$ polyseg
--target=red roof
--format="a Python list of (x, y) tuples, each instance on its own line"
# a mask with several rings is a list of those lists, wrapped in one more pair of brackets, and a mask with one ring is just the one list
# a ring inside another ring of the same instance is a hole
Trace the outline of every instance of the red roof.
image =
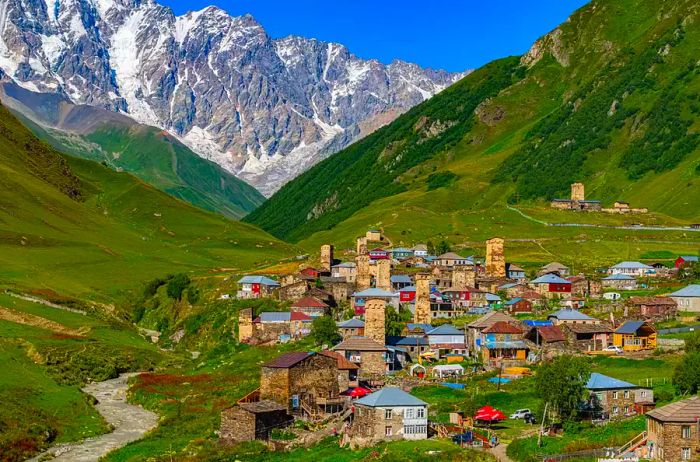
[(523, 330), (504, 321), (499, 321), (494, 323), (494, 324), (487, 328), (482, 331), (484, 333), (511, 334), (521, 334)]
[(356, 370), (360, 367), (346, 359), (344, 355), (333, 351), (328, 350), (320, 351), (320, 354), (337, 360), (338, 370)]
[(302, 298), (290, 306), (294, 308), (326, 308), (329, 306), (318, 299), (314, 297), (307, 296)]
[(290, 352), (281, 355), (274, 359), (264, 364), (263, 367), (274, 368), (289, 368), (297, 364), (307, 358), (311, 354), (307, 352)]
[(314, 319), (304, 313), (300, 312), (291, 312), (290, 315), (290, 321), (311, 321)]
[(539, 331), (539, 335), (544, 341), (548, 342), (565, 341), (565, 336), (559, 327), (560, 326), (540, 326), (535, 328)]

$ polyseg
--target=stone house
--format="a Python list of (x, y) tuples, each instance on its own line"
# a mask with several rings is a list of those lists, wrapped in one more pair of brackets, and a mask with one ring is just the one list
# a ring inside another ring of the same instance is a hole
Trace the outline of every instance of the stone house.
[(590, 393), (587, 408), (591, 414), (591, 418), (621, 419), (635, 415), (641, 410), (645, 409), (649, 404), (653, 404), (653, 390), (642, 387), (598, 373), (592, 373), (585, 387)]
[(237, 292), (237, 299), (254, 299), (259, 298), (272, 297), (277, 289), (279, 289), (280, 284), (276, 281), (264, 276), (245, 276), (238, 281), (239, 289)]
[(344, 356), (337, 352), (329, 350), (323, 350), (319, 354), (335, 359), (337, 363), (338, 379), (339, 389), (341, 393), (351, 388), (359, 386), (358, 373), (359, 375), (359, 366), (347, 360)]
[(331, 271), (331, 276), (334, 278), (340, 278), (344, 279), (347, 283), (355, 283), (356, 273), (356, 263), (352, 262), (345, 262), (332, 266)]
[(406, 287), (413, 285), (413, 279), (408, 275), (402, 274), (397, 275), (392, 275), (390, 278), (391, 285), (393, 290), (398, 291)]
[(351, 319), (337, 323), (337, 326), (342, 339), (346, 340), (351, 337), (360, 336), (364, 336), (365, 321), (355, 318), (351, 318)]
[(398, 388), (386, 387), (354, 402), (355, 409), (349, 433), (351, 438), (358, 438), (372, 440), (419, 440), (427, 438), (428, 428), (428, 404)]
[(487, 292), (473, 288), (467, 288), (457, 289), (454, 288), (442, 291), (441, 294), (443, 299), (450, 302), (453, 306), (463, 308), (479, 307), (488, 305), (487, 296)]
[(457, 266), (473, 265), (472, 261), (453, 252), (449, 252), (439, 255), (434, 262), (437, 266), (451, 268)]
[(543, 296), (550, 299), (555, 298), (562, 298), (570, 295), (571, 291), (571, 283), (567, 280), (553, 273), (549, 273), (535, 279), (530, 282), (530, 286), (537, 292)]
[(606, 277), (601, 280), (602, 287), (605, 288), (620, 290), (634, 290), (638, 288), (638, 283), (635, 277), (631, 275), (625, 274), (613, 274)]
[(669, 295), (669, 297), (676, 301), (679, 310), (683, 311), (700, 312), (700, 284), (692, 284)]
[(557, 324), (567, 337), (567, 341), (571, 346), (580, 351), (600, 351), (612, 344), (613, 336), (611, 327), (604, 323), (587, 324), (569, 323)]
[(282, 355), (264, 364), (261, 369), (261, 375), (260, 396), (261, 400), (268, 399), (287, 407), (288, 412), (308, 418), (313, 418), (341, 411), (346, 406), (347, 399), (340, 395), (341, 390), (338, 379), (338, 362), (335, 358), (320, 354), (305, 352), (291, 352)]
[(538, 272), (538, 276), (542, 276), (548, 274), (554, 274), (558, 276), (563, 278), (569, 276), (570, 272), (570, 268), (558, 262), (552, 262), (540, 268)]
[(283, 428), (293, 423), (294, 418), (287, 413), (287, 407), (271, 400), (262, 400), (256, 402), (240, 403), (221, 412), (221, 421), (219, 434), (221, 443), (225, 445), (232, 445), (243, 441), (262, 440), (267, 440), (272, 430), (276, 428)]
[(626, 321), (613, 332), (613, 344), (620, 347), (625, 351), (655, 350), (657, 343), (657, 335), (656, 328), (650, 323), (646, 321)]
[(488, 362), (506, 360), (514, 360), (523, 361), (527, 359), (529, 348), (523, 340), (523, 330), (519, 327), (504, 321), (499, 321), (481, 331), (481, 343), (484, 363)]
[(348, 338), (332, 348), (332, 350), (341, 354), (348, 360), (360, 367), (360, 376), (365, 377), (385, 374), (387, 370), (387, 350), (386, 346), (366, 337), (358, 337)]
[(389, 346), (402, 349), (407, 353), (411, 361), (417, 361), (421, 354), (426, 352), (430, 349), (427, 336), (389, 336), (386, 343)]
[(501, 311), (494, 311), (488, 314), (487, 314), (467, 325), (465, 332), (466, 344), (470, 352), (477, 354), (481, 349), (483, 341), (482, 335), (482, 331), (487, 328), (500, 321), (506, 322), (515, 326), (521, 326), (521, 322), (516, 319)]
[(678, 306), (676, 301), (669, 297), (655, 297), (632, 297), (626, 301), (627, 315), (636, 316), (646, 319), (657, 320), (665, 320), (674, 319), (678, 313)]
[(518, 297), (517, 297), (510, 300), (505, 303), (505, 308), (510, 314), (523, 313), (530, 313), (533, 311), (533, 307), (532, 303), (528, 300)]
[(278, 339), (286, 335), (292, 338), (298, 339), (309, 334), (311, 329), (312, 318), (303, 313), (295, 312), (263, 312), (254, 321), (254, 337), (262, 339)]
[(305, 280), (294, 278), (284, 284), (279, 290), (279, 296), (280, 300), (293, 302), (302, 298), (306, 295), (309, 289), (309, 282)]
[(302, 313), (310, 317), (314, 318), (330, 314), (330, 306), (315, 297), (308, 296), (300, 299), (293, 303), (290, 308), (291, 312), (297, 312)]
[(673, 462), (687, 460), (697, 460), (697, 456), (700, 451), (700, 429), (698, 425), (698, 416), (700, 416), (700, 397), (695, 396), (658, 408), (646, 413), (647, 442), (645, 459), (667, 462)]
[(516, 265), (511, 263), (506, 263), (506, 276), (508, 279), (515, 280), (518, 282), (524, 282), (526, 279), (526, 274), (524, 269)]
[(368, 242), (378, 242), (382, 241), (382, 234), (380, 230), (373, 229), (366, 231), (365, 237)]
[(559, 326), (549, 325), (534, 325), (536, 326), (531, 326), (524, 336), (527, 340), (539, 346), (554, 348), (564, 348), (566, 343), (566, 336)]

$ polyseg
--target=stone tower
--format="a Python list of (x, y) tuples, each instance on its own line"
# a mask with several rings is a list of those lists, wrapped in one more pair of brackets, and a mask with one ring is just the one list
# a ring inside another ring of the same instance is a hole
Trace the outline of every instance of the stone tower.
[(383, 260), (376, 260), (376, 280), (375, 286), (380, 289), (387, 291), (391, 291), (391, 261), (387, 259)]
[(320, 264), (322, 272), (330, 272), (333, 264), (334, 258), (334, 246), (327, 244), (321, 246), (320, 255)]
[(357, 239), (357, 250), (356, 248), (357, 255), (363, 255), (368, 253), (367, 242), (367, 238), (365, 237), (361, 237)]
[(386, 303), (384, 299), (370, 298), (365, 301), (365, 321), (364, 336), (377, 342), (381, 345), (385, 345), (385, 317)]
[(501, 238), (493, 238), (486, 241), (486, 275), (492, 277), (506, 277), (506, 268), (504, 252), (504, 240)]
[(475, 287), (475, 272), (472, 266), (463, 265), (459, 266), (455, 266), (452, 271), (452, 288), (458, 290)]
[(238, 325), (238, 339), (240, 343), (250, 340), (254, 335), (253, 311), (252, 308), (248, 308), (240, 310), (239, 314)]
[(431, 324), (430, 298), (430, 274), (426, 273), (418, 273), (415, 277), (415, 284), (416, 290), (415, 301), (414, 322), (416, 323)]
[(357, 291), (361, 291), (370, 288), (371, 284), (370, 266), (369, 264), (370, 260), (369, 255), (364, 254), (356, 256), (356, 285)]
[(571, 185), (571, 200), (574, 201), (584, 201), (585, 199), (585, 193), (584, 184), (582, 183), (574, 183), (572, 184)]

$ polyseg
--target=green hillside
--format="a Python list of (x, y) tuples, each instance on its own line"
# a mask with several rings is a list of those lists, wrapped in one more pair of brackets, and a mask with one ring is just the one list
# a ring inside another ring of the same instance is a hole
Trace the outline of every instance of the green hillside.
[(103, 299), (157, 276), (183, 271), (204, 272), (219, 268), (245, 268), (267, 264), (292, 255), (295, 250), (251, 225), (229, 220), (219, 215), (197, 209), (149, 186), (126, 173), (120, 173), (94, 162), (64, 156), (39, 140), (4, 108), (0, 108), (0, 286), (27, 289), (49, 289), (62, 294)]
[[(440, 237), (468, 249), (494, 234), (503, 235), (522, 262), (566, 256), (569, 260), (635, 258), (660, 250), (697, 252), (699, 236), (683, 231), (629, 231), (604, 228), (551, 227), (541, 222), (622, 226), (636, 223), (681, 227), (700, 220), (700, 129), (699, 20), (694, 1), (646, 2), (639, 0), (596, 0), (576, 12), (569, 20), (537, 42), (526, 56), (493, 62), (400, 117), (396, 121), (323, 162), (291, 182), (245, 219), (276, 235), (312, 248), (324, 240), (351, 246), (353, 238), (369, 227), (383, 227), (394, 243), (411, 243)], [(550, 210), (548, 200), (568, 196), (570, 182), (584, 181), (588, 198), (602, 200), (604, 207), (623, 199), (635, 207), (647, 207), (651, 213), (645, 215), (615, 216)]]

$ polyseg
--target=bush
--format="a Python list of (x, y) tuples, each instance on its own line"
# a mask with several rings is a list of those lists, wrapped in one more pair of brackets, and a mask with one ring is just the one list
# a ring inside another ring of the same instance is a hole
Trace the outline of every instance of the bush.
[(446, 187), (451, 185), (457, 180), (457, 175), (450, 171), (445, 171), (431, 174), (427, 179), (426, 183), (428, 187), (428, 191), (434, 190), (442, 187)]
[(172, 277), (168, 283), (167, 288), (167, 296), (175, 300), (181, 300), (183, 292), (189, 285), (191, 281), (187, 275), (182, 273)]

